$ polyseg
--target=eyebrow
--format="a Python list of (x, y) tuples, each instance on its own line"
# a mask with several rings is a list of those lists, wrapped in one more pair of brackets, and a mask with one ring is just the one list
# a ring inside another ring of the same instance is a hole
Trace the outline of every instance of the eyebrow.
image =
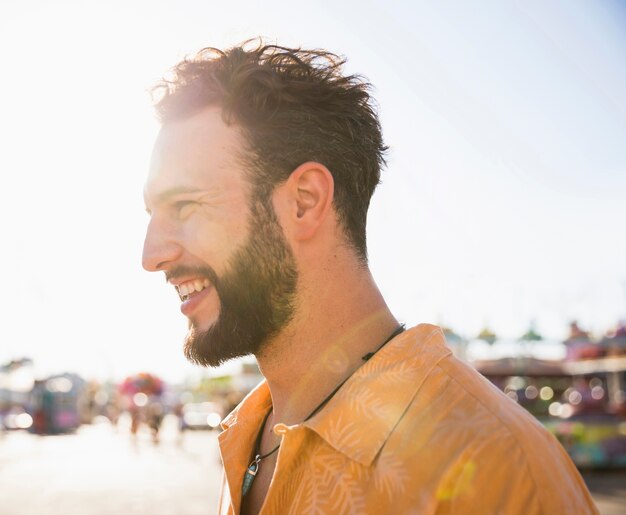
[[(189, 186), (175, 186), (159, 193), (156, 197), (156, 204), (165, 204), (171, 200), (171, 199), (180, 195), (196, 195), (200, 193), (204, 194), (203, 197), (208, 194), (213, 190), (208, 190), (205, 188), (196, 188)], [(146, 212), (151, 212), (146, 205)]]
[(203, 192), (205, 190), (183, 186), (178, 186), (166, 190), (158, 195), (157, 199), (160, 204), (166, 202), (172, 198), (184, 194), (195, 194)]
[[(156, 200), (156, 204), (163, 204), (168, 202), (172, 198), (180, 195), (184, 195), (197, 194), (206, 191), (198, 188), (182, 186), (177, 186), (166, 190), (162, 192), (157, 196)], [(145, 209), (149, 214), (151, 210), (147, 206), (147, 202)]]

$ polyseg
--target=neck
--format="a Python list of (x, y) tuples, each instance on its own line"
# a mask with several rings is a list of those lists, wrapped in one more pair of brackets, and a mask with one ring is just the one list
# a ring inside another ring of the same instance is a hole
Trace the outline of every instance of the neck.
[(368, 270), (364, 269), (357, 273), (339, 274), (336, 281), (325, 281), (329, 286), (324, 291), (302, 288), (315, 294), (300, 296), (297, 312), (292, 322), (257, 355), (259, 366), (270, 387), (273, 409), (271, 424), (281, 422), (289, 425), (302, 422), (334, 389), (364, 363), (363, 356), (376, 350), (393, 332), (399, 325), (386, 305)]

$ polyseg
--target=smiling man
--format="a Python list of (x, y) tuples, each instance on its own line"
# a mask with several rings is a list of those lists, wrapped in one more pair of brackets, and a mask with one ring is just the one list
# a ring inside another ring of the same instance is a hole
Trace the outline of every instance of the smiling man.
[[(258, 352), (262, 343), (275, 333), (291, 318), (296, 282), (295, 263), (266, 195), (255, 193), (254, 203), (250, 201), (252, 189), (242, 167), (244, 140), (240, 130), (225, 124), (220, 108), (209, 107), (182, 120), (173, 121), (163, 127), (156, 144), (146, 193), (153, 224), (158, 225), (157, 247), (147, 245), (143, 263), (149, 270), (165, 270), (167, 280), (176, 287), (182, 301), (181, 310), (190, 320), (190, 331), (185, 344), (185, 353), (189, 359), (203, 365), (216, 366), (228, 359)], [(170, 239), (163, 239), (170, 231), (175, 235)]]
[(592, 513), (596, 512), (583, 482), (561, 446), (529, 415), (452, 355), (439, 328), (424, 323), (406, 331), (389, 310), (367, 266), (366, 219), (370, 199), (378, 182), (386, 148), (365, 79), (343, 74), (341, 59), (327, 52), (247, 44), (224, 51), (209, 48), (175, 66), (172, 76), (157, 86), (156, 108), (162, 122), (144, 195), (150, 217), (142, 263), (147, 270), (163, 272), (181, 298), (181, 310), (190, 322), (184, 350), (191, 362), (212, 367), (232, 358), (254, 354), (265, 379), (226, 419), (219, 440), (225, 469), (219, 513)]

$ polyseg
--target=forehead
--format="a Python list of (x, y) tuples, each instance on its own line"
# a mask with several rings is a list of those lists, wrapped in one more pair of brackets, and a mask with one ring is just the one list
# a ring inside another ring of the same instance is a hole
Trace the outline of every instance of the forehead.
[(242, 157), (244, 150), (244, 138), (236, 126), (224, 124), (220, 108), (210, 107), (186, 118), (165, 124), (159, 133), (153, 149), (149, 173), (144, 190), (146, 201), (155, 200), (166, 192), (178, 190), (217, 190), (238, 188), (244, 189), (248, 186), (244, 176), (244, 168)]

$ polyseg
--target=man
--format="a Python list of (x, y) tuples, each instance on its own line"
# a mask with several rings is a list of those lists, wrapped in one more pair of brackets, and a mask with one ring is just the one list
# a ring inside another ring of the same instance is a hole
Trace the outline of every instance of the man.
[(342, 61), (328, 52), (246, 44), (224, 51), (209, 48), (175, 66), (172, 76), (158, 86), (157, 111), (162, 122), (144, 194), (150, 219), (142, 264), (149, 271), (162, 271), (178, 293), (190, 325), (184, 349), (190, 361), (213, 367), (231, 358), (254, 354), (265, 379), (224, 421), (219, 443), (225, 471), (219, 513), (591, 513), (596, 512), (584, 483), (561, 447), (534, 419), (468, 367), (453, 358), (438, 327), (423, 324), (405, 331), (389, 310), (368, 269), (365, 236), (368, 204), (378, 182), (386, 150), (366, 82), (360, 77), (342, 75)]

